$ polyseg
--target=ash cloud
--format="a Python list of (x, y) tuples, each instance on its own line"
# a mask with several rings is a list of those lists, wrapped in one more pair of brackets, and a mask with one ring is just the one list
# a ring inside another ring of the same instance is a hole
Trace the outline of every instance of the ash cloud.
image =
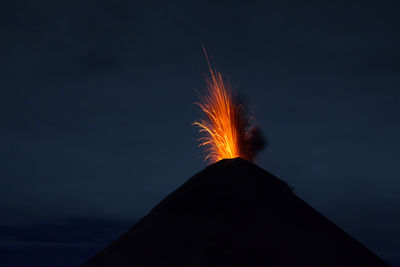
[(249, 110), (249, 103), (243, 95), (236, 96), (235, 103), (239, 110), (238, 115), (240, 117), (238, 121), (240, 125), (239, 128), (242, 134), (241, 139), (241, 149), (247, 160), (253, 161), (259, 152), (266, 148), (269, 144), (266, 137), (261, 129), (257, 124), (255, 118), (250, 115)]

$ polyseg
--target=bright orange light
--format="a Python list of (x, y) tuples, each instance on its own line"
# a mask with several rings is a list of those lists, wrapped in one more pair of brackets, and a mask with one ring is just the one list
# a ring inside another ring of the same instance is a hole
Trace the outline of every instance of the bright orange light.
[(224, 81), (221, 74), (212, 70), (206, 51), (203, 46), (204, 52), (209, 66), (210, 76), (206, 77), (207, 87), (207, 94), (204, 96), (200, 96), (200, 102), (196, 103), (201, 109), (205, 118), (193, 123), (193, 124), (199, 127), (199, 132), (205, 135), (199, 141), (199, 146), (205, 147), (206, 154), (205, 159), (210, 161), (211, 163), (216, 162), (222, 159), (228, 159), (238, 157), (244, 158), (251, 161), (253, 156), (247, 155), (246, 146), (246, 138), (248, 137), (245, 129), (248, 122), (243, 114), (243, 106), (236, 103), (235, 98), (229, 86)]

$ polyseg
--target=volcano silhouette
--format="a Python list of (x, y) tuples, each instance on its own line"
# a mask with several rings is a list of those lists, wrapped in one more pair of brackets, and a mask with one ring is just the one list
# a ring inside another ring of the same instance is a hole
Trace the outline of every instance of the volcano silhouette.
[(261, 168), (243, 159), (235, 158), (218, 162), (205, 168), (164, 199), (126, 233), (82, 266), (88, 267), (119, 266), (180, 266), (184, 267), (207, 266), (359, 266), (388, 266), (386, 263), (295, 195), (287, 184)]

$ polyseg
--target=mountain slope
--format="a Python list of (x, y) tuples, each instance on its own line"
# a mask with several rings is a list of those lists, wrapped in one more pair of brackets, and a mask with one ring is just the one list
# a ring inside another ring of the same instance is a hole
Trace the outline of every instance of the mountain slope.
[(161, 202), (126, 233), (82, 266), (88, 267), (101, 266), (280, 266), (388, 266), (387, 264), (296, 196), (285, 183), (257, 166), (240, 158), (218, 161), (195, 175)]

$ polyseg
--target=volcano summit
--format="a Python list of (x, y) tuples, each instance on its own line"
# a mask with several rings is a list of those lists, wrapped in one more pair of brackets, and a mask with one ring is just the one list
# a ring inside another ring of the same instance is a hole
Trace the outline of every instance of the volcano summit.
[(286, 183), (250, 162), (239, 158), (220, 161), (205, 168), (164, 199), (126, 233), (82, 266), (88, 267), (121, 266), (149, 267), (154, 266), (318, 266), (388, 266), (384, 261), (339, 228), (295, 195)]

